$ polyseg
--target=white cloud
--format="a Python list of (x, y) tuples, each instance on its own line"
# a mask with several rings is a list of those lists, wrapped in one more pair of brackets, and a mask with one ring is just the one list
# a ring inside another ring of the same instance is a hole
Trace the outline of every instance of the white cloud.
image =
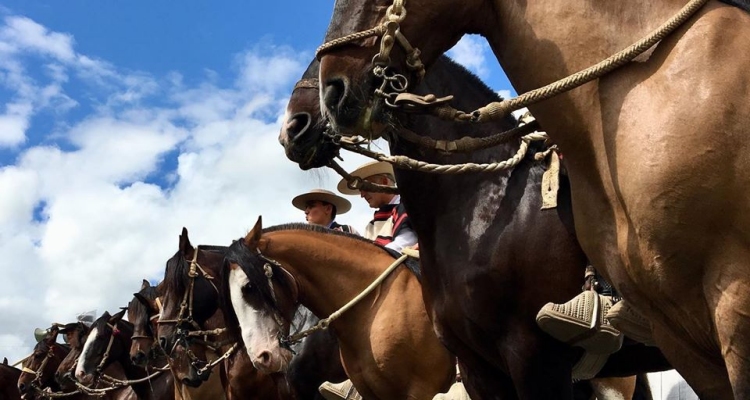
[[(477, 35), (464, 35), (456, 45), (447, 52), (447, 55), (473, 72), (479, 77), (483, 79), (487, 79), (490, 71), (490, 68), (487, 63), (486, 55), (490, 50), (484, 38)], [(497, 62), (492, 57), (491, 62)]]
[(0, 116), (0, 147), (12, 147), (20, 144), (25, 141), (25, 132), (29, 124), (29, 113), (17, 112), (12, 112), (10, 111), (5, 114)]
[[(0, 36), (0, 53), (12, 34), (32, 33), (21, 45), (14, 43), (15, 58), (0, 60), (0, 70), (6, 74), (0, 84), (11, 89), (18, 101), (6, 103), (6, 115), (21, 115), (23, 119), (0, 118), (0, 133), (3, 126), (15, 127), (13, 142), (18, 143), (32, 118), (47, 108), (56, 110), (55, 120), (61, 124), (54, 136), (66, 146), (47, 143), (22, 149), (15, 163), (0, 168), (0, 268), (4, 275), (0, 283), (0, 351), (13, 362), (30, 351), (33, 344), (32, 328), (72, 320), (78, 312), (93, 309), (113, 311), (127, 303), (143, 278), (160, 280), (165, 262), (176, 250), (181, 227), (188, 227), (193, 244), (226, 244), (244, 234), (262, 213), (265, 225), (304, 220), (303, 214), (289, 203), (295, 195), (315, 187), (334, 188), (339, 179), (331, 172), (303, 172), (286, 158), (276, 138), (290, 88), (306, 67), (309, 56), (263, 44), (238, 56), (237, 75), (232, 86), (223, 88), (209, 75), (204, 82), (188, 87), (176, 71), (161, 80), (145, 72), (123, 71), (108, 62), (73, 51), (74, 39), (69, 35), (54, 33), (33, 21), (21, 18), (8, 18)], [(339, 219), (362, 230), (372, 213), (363, 200), (352, 197), (353, 210)], [(99, 95), (75, 97), (62, 89), (70, 84), (96, 86)], [(45, 74), (33, 80), (26, 71), (27, 62), (37, 62), (38, 53), (44, 56)], [(82, 118), (68, 120), (65, 110), (79, 106), (92, 111)], [(364, 161), (360, 156), (346, 156), (349, 170)], [(159, 97), (159, 107), (147, 106), (152, 97)], [(26, 99), (27, 109), (15, 107)], [(173, 170), (163, 170), (165, 159)], [(157, 182), (172, 182), (166, 189)]]

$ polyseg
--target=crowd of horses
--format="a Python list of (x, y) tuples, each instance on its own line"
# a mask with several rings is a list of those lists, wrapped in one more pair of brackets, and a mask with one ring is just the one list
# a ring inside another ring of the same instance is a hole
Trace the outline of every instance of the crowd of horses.
[[(599, 389), (596, 381), (573, 383), (573, 368), (585, 352), (544, 334), (535, 323), (536, 312), (547, 302), (562, 303), (580, 293), (585, 267), (592, 263), (634, 308), (648, 318), (655, 347), (628, 340), (602, 367), (595, 378), (624, 377), (676, 367), (702, 399), (750, 398), (750, 318), (750, 222), (748, 122), (750, 75), (732, 55), (746, 52), (750, 26), (748, 2), (692, 0), (681, 11), (677, 0), (640, 0), (592, 5), (586, 0), (448, 0), (436, 3), (419, 0), (403, 0), (337, 0), (324, 44), (292, 93), (280, 137), (287, 156), (305, 169), (331, 165), (342, 148), (365, 152), (350, 135), (387, 138), (400, 194), (419, 239), (419, 266), (359, 237), (301, 223), (263, 228), (261, 218), (246, 236), (224, 246), (192, 246), (184, 229), (175, 255), (167, 261), (163, 282), (152, 288), (146, 281), (124, 311), (103, 315), (90, 327), (80, 323), (52, 327), (19, 371), (4, 365), (0, 381), (7, 397), (77, 397), (318, 399), (317, 385), (349, 378), (365, 399), (431, 399), (455, 383), (457, 361), (463, 385), (473, 399), (568, 399), (595, 395), (633, 397), (633, 377), (598, 383), (629, 382), (629, 393), (616, 395)], [(474, 76), (441, 55), (465, 33), (484, 34), (517, 90), (528, 90), (591, 65), (644, 35), (676, 13), (676, 17), (625, 55), (516, 101), (503, 101)], [(508, 112), (526, 104), (559, 150), (546, 142), (522, 142), (529, 152), (518, 155), (519, 142), (495, 134), (518, 126)], [(541, 210), (548, 187), (541, 185), (549, 165), (537, 159), (558, 151), (564, 154), (554, 206)], [(439, 174), (433, 166), (462, 165), (471, 170), (517, 157), (513, 167), (486, 172)], [(57, 342), (60, 332), (69, 339), (66, 346)], [(705, 105), (694, 108), (696, 95)]]

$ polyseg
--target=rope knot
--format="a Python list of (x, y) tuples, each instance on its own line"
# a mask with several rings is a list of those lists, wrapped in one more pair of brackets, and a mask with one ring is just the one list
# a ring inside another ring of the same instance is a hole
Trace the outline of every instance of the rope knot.
[(273, 277), (273, 273), (272, 266), (268, 263), (267, 262), (264, 266), (265, 276), (269, 279), (271, 279)]

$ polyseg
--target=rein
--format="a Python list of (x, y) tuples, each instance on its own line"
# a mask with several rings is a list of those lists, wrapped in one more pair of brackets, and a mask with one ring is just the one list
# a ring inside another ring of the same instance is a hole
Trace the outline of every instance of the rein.
[[(384, 98), (387, 105), (394, 108), (403, 108), (409, 111), (423, 110), (443, 119), (468, 122), (488, 122), (504, 117), (511, 112), (545, 100), (578, 87), (600, 77), (628, 63), (671, 33), (699, 10), (709, 0), (691, 0), (676, 14), (656, 29), (637, 42), (623, 50), (592, 66), (545, 86), (525, 93), (515, 98), (491, 103), (472, 112), (468, 113), (449, 107), (445, 101), (434, 101), (435, 95), (419, 96), (405, 92), (408, 85), (407, 77), (389, 71), (390, 52), (396, 39), (407, 53), (407, 69), (416, 71), (420, 79), (424, 76), (424, 66), (419, 59), (419, 50), (412, 47), (400, 31), (400, 24), (406, 17), (405, 0), (394, 0), (393, 4), (387, 8), (384, 22), (371, 29), (347, 35), (323, 44), (316, 50), (316, 57), (319, 61), (322, 56), (333, 48), (372, 36), (380, 36), (380, 52), (376, 54), (372, 61), (374, 76), (385, 79), (380, 88), (375, 90), (375, 95)], [(392, 93), (385, 93), (386, 82), (391, 84)]]
[(21, 368), (22, 373), (27, 373), (32, 374), (35, 376), (31, 383), (31, 387), (36, 387), (37, 384), (40, 385), (42, 384), (41, 380), (44, 369), (50, 359), (55, 357), (54, 350), (55, 345), (50, 345), (46, 356), (42, 361), (38, 369), (35, 371), (25, 366)]
[[(279, 339), (282, 346), (288, 348), (292, 345), (298, 343), (303, 339), (316, 331), (327, 329), (331, 323), (340, 317), (344, 313), (353, 307), (368, 295), (376, 288), (400, 265), (410, 256), (404, 254), (397, 259), (366, 288), (362, 292), (336, 311), (331, 314), (326, 318), (319, 320), (317, 324), (310, 328), (284, 338)], [(272, 273), (268, 274), (270, 267), (266, 269), (266, 275), (271, 285)], [(277, 266), (290, 275), (280, 264), (276, 263)]]

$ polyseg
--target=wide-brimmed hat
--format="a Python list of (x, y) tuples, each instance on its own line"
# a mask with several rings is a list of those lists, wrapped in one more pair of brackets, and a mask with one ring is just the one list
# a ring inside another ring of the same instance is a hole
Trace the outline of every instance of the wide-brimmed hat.
[(322, 189), (313, 189), (308, 192), (298, 195), (292, 199), (292, 204), (297, 208), (304, 211), (309, 201), (321, 201), (329, 203), (336, 207), (336, 214), (339, 215), (346, 213), (351, 209), (351, 203), (344, 198), (330, 191)]
[[(362, 165), (351, 173), (350, 175), (364, 179), (376, 175), (386, 174), (393, 177), (394, 173), (392, 165), (389, 163), (381, 161), (373, 161)], [(347, 185), (347, 181), (343, 179), (337, 185), (338, 191), (344, 194), (351, 195), (355, 195), (359, 194), (359, 191), (350, 189)]]

